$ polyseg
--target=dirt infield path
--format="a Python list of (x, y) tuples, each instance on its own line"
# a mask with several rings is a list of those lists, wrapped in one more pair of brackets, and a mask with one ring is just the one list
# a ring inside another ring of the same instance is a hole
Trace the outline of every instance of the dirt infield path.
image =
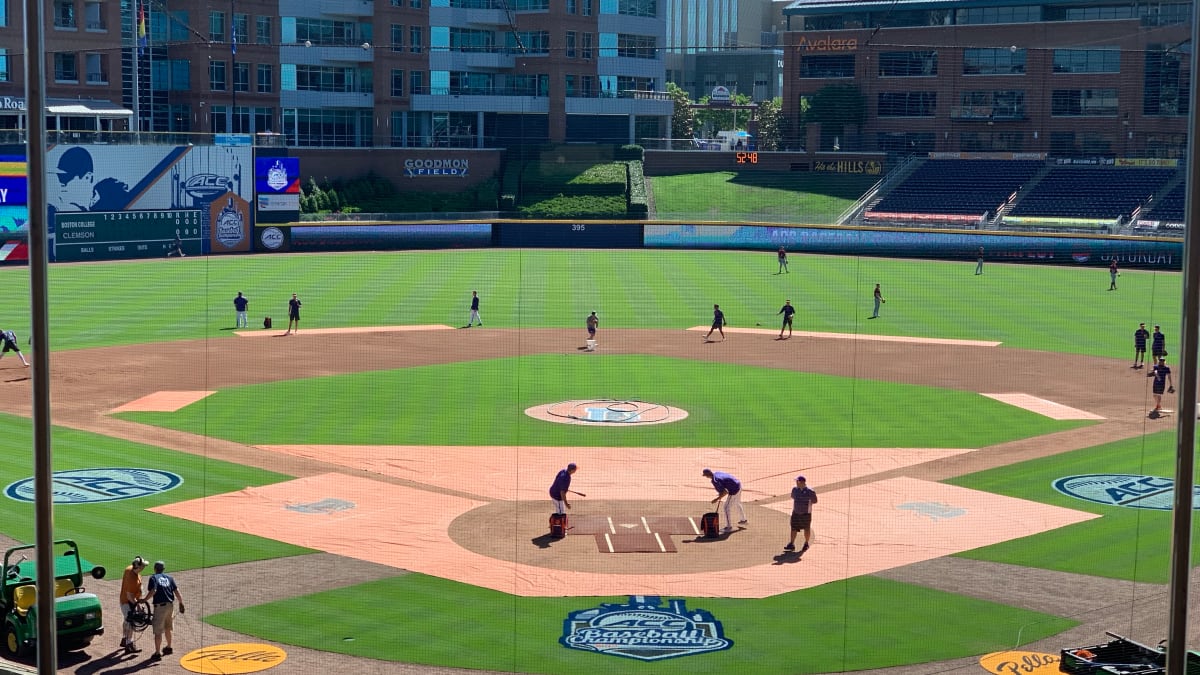
[[(216, 390), (231, 386), (344, 373), (553, 352), (585, 359), (583, 331), (544, 329), (487, 329), (448, 331), (332, 334), (250, 339), (222, 339), (57, 352), (52, 355), (52, 417), (55, 424), (277, 471), (300, 477), (334, 471), (361, 473), (313, 459), (288, 457), (240, 444), (111, 418), (107, 411), (142, 396), (164, 390)], [(705, 343), (697, 333), (683, 330), (605, 330), (600, 333), (600, 354), (650, 354), (935, 386), (984, 393), (1022, 392), (1102, 416), (1104, 421), (1078, 429), (1006, 443), (872, 477), (906, 476), (936, 480), (1171, 428), (1172, 419), (1148, 421), (1149, 380), (1125, 361), (1013, 349), (803, 337), (780, 341), (769, 335), (731, 334), (725, 342)], [(947, 558), (880, 572), (885, 577), (1072, 617), (1085, 625), (1026, 650), (1054, 652), (1063, 645), (1101, 641), (1104, 630), (1114, 630), (1153, 644), (1166, 634), (1166, 588)], [(325, 554), (319, 554), (177, 574), (196, 616), (394, 575), (394, 569)], [(284, 675), (326, 672), (441, 674), (464, 671), (356, 659), (289, 647), (287, 662), (267, 672)], [(116, 655), (120, 624), (110, 619), (110, 630), (88, 652), (89, 660), (61, 662), (59, 671), (84, 675), (140, 670), (150, 650), (131, 658)], [(29, 416), (28, 371), (11, 359), (0, 363), (0, 411)], [(206, 625), (190, 614), (176, 632), (177, 655), (201, 645), (246, 639)], [(976, 659), (882, 670), (890, 675), (980, 672)], [(109, 579), (92, 585), (106, 603), (115, 598), (117, 581)], [(170, 659), (154, 666), (156, 673), (187, 672)], [(285, 580), (269, 587), (247, 581), (262, 578)], [(372, 476), (376, 480), (405, 484), (402, 479)], [(105, 605), (110, 617), (120, 616), (117, 607)], [(817, 490), (830, 491), (845, 485), (819, 485)], [(954, 411), (948, 410), (947, 423), (954, 424)]]

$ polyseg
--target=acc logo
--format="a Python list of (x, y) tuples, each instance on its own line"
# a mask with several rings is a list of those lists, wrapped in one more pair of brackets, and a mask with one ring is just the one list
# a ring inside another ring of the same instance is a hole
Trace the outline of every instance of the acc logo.
[(692, 655), (729, 649), (733, 643), (724, 637), (722, 625), (707, 610), (686, 610), (685, 600), (671, 600), (668, 607), (662, 607), (658, 596), (630, 596), (627, 604), (602, 604), (596, 608), (571, 612), (564, 622), (564, 631), (559, 643), (568, 648), (649, 661)]
[(309, 514), (329, 514), (355, 508), (355, 504), (349, 501), (333, 498), (328, 498), (319, 501), (305, 504), (297, 504), (284, 506), (286, 510)]
[[(1061, 493), (1080, 499), (1100, 504), (1142, 509), (1169, 510), (1173, 509), (1174, 491), (1174, 479), (1126, 474), (1092, 474), (1061, 478), (1053, 482), (1053, 487)], [(1193, 488), (1193, 509), (1200, 509), (1200, 485)]]
[(288, 184), (288, 177), (286, 169), (281, 161), (277, 160), (268, 170), (267, 177), (267, 185), (277, 191), (283, 190)]
[(967, 514), (966, 509), (939, 502), (906, 502), (895, 507), (900, 510), (909, 510), (921, 516), (927, 517), (934, 521), (959, 517)]
[[(60, 504), (96, 503), (124, 500), (166, 492), (179, 486), (184, 481), (179, 475), (161, 470), (138, 468), (96, 468), (53, 472), (53, 503)], [(35, 502), (35, 487), (32, 477), (8, 485), (4, 493), (12, 500)]]
[(287, 656), (283, 650), (272, 645), (247, 643), (232, 643), (200, 648), (191, 652), (181, 658), (180, 665), (191, 672), (209, 674), (238, 674), (259, 672), (276, 666), (283, 662)]
[(1005, 651), (987, 654), (980, 658), (980, 666), (990, 673), (997, 675), (1059, 675), (1059, 656), (1042, 653), (1018, 651)]
[(233, 182), (229, 177), (213, 174), (197, 174), (188, 178), (182, 185), (182, 189), (192, 196), (202, 201), (208, 201), (226, 192), (233, 190)]
[(260, 235), (260, 240), (264, 247), (270, 250), (277, 250), (283, 245), (284, 239), (284, 235), (280, 229), (276, 227), (268, 227), (263, 230)]
[(223, 245), (231, 248), (242, 242), (245, 237), (245, 232), (243, 216), (241, 212), (234, 204), (234, 199), (230, 197), (227, 203), (216, 216), (215, 222), (217, 239)]

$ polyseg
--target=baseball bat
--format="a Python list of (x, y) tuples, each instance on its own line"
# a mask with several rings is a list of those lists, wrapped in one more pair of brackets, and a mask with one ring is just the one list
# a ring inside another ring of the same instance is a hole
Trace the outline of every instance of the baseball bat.
[(571, 490), (566, 490), (581, 497), (586, 497), (586, 494), (577, 491)]

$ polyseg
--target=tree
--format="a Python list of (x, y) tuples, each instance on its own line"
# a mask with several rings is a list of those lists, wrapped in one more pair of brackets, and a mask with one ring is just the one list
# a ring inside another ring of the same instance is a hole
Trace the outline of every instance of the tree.
[[(697, 123), (705, 132), (712, 133), (722, 130), (730, 130), (745, 129), (751, 117), (750, 110), (738, 110), (719, 106), (710, 108), (702, 108), (697, 111), (696, 116)], [(750, 105), (752, 102), (750, 97), (744, 94), (737, 94), (731, 97), (731, 103), (735, 105)], [(705, 104), (710, 102), (710, 97), (704, 97), (700, 102)]]
[(867, 110), (867, 102), (865, 97), (857, 86), (852, 84), (833, 84), (824, 87), (816, 92), (811, 98), (809, 107), (804, 116), (806, 122), (816, 122), (822, 124), (822, 136), (842, 135), (848, 125), (858, 129), (865, 122)]
[(780, 98), (775, 98), (768, 101), (761, 102), (758, 107), (758, 124), (756, 146), (759, 150), (778, 150), (786, 134), (787, 121), (782, 112), (782, 102)]
[(693, 139), (695, 127), (695, 112), (691, 107), (691, 101), (686, 91), (671, 81), (666, 84), (666, 92), (673, 102), (673, 112), (671, 120), (671, 130), (670, 139)]

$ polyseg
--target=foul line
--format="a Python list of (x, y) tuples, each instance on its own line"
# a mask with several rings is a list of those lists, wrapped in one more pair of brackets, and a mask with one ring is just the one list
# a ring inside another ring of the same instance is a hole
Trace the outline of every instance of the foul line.
[[(1002, 342), (959, 339), (903, 336), (799, 331), (794, 331), (791, 337), (801, 337), (857, 340), (964, 346), (993, 347), (1001, 346)], [(740, 333), (770, 335), (778, 335), (779, 331), (774, 329), (754, 328), (733, 328), (726, 326), (723, 330), (728, 333)], [(710, 326), (696, 326), (686, 330), (708, 332)]]

